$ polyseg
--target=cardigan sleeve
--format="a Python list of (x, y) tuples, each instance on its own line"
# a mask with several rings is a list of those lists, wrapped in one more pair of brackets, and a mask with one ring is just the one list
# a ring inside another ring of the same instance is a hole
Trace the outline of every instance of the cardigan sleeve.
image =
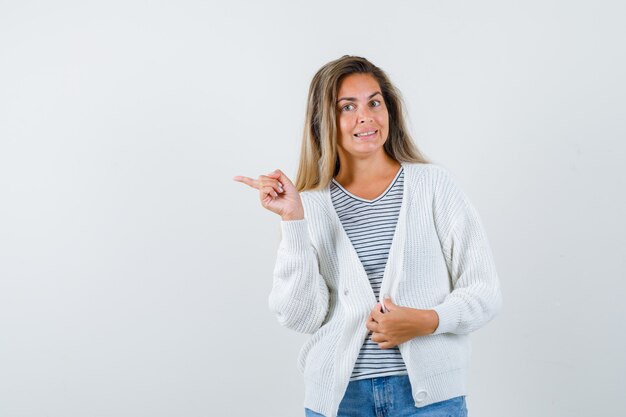
[(273, 285), (268, 300), (269, 308), (277, 317), (279, 324), (300, 333), (313, 333), (320, 328), (328, 312), (329, 300), (329, 291), (325, 281), (319, 270), (319, 264), (316, 251), (311, 242), (306, 219), (298, 220), (281, 221), (282, 238), (277, 253), (277, 257), (273, 274)]
[(468, 334), (480, 328), (490, 321), (500, 311), (502, 303), (502, 295), (491, 249), (478, 212), (458, 185), (454, 178), (445, 168), (441, 168), (436, 178), (433, 201), (434, 218), (452, 285), (451, 291), (441, 303), (433, 308), (439, 316), (439, 325), (433, 334), (449, 333)]

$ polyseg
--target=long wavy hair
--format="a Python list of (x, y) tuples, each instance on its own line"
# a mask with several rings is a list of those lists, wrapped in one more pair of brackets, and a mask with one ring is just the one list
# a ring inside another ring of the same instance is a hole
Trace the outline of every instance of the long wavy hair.
[(309, 89), (299, 164), (295, 185), (298, 191), (316, 190), (326, 187), (332, 179), (339, 171), (340, 163), (337, 148), (338, 129), (337, 124), (336, 102), (339, 85), (345, 76), (355, 73), (371, 74), (379, 83), (389, 116), (389, 130), (388, 137), (384, 145), (384, 150), (390, 157), (399, 162), (409, 162), (430, 163), (413, 142), (405, 124), (405, 111), (401, 94), (391, 82), (385, 72), (363, 57), (345, 55), (340, 58), (329, 62), (319, 69), (312, 79)]

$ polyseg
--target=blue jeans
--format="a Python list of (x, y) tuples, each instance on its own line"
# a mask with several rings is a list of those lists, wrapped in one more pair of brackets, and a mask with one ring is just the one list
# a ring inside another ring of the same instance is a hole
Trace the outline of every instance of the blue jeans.
[[(412, 395), (411, 386), (407, 375), (391, 375), (393, 376), (380, 377), (358, 380), (349, 382), (346, 392), (340, 404), (337, 417), (467, 417), (467, 410), (464, 396), (460, 396), (419, 408), (415, 406), (415, 402)], [(324, 417), (324, 416), (305, 407), (305, 417)]]

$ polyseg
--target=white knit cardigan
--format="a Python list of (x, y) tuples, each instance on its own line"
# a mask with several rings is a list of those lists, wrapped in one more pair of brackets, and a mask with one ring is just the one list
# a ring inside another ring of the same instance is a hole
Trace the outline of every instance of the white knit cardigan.
[[(492, 253), (478, 214), (450, 172), (441, 165), (416, 163), (401, 163), (405, 170), (403, 199), (380, 290), (380, 301), (389, 293), (394, 304), (419, 309), (434, 309), (439, 317), (439, 326), (433, 334), (414, 338), (398, 346), (406, 366), (416, 407), (421, 407), (461, 395), (467, 395), (466, 381), (471, 350), (469, 334), (489, 322), (501, 308), (502, 297)], [(334, 209), (329, 186), (321, 190), (300, 192), (305, 212), (305, 219), (280, 222), (282, 234), (273, 275), (273, 285), (268, 299), (269, 307), (281, 325), (298, 332), (312, 334), (302, 348), (297, 360), (298, 369), (304, 375), (305, 391), (304, 406), (327, 417), (335, 417), (360, 349), (369, 332), (366, 321), (377, 300), (362, 264)]]

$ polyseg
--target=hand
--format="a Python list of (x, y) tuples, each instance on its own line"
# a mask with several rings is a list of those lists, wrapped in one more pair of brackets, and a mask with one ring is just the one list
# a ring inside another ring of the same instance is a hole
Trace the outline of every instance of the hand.
[(234, 176), (233, 180), (246, 184), (253, 188), (258, 189), (262, 206), (267, 209), (281, 216), (282, 220), (297, 220), (304, 219), (304, 211), (300, 196), (295, 186), (287, 176), (281, 171), (277, 169), (273, 172), (266, 175), (261, 175), (256, 179), (243, 176)]
[(423, 310), (406, 307), (398, 306), (393, 303), (390, 298), (384, 298), (384, 304), (388, 311), (386, 314), (381, 311), (382, 306), (380, 302), (375, 305), (371, 312), (366, 325), (367, 328), (372, 331), (371, 340), (379, 344), (380, 349), (385, 349), (392, 348), (415, 337), (431, 334), (437, 329), (439, 322), (437, 313), (433, 310)]

